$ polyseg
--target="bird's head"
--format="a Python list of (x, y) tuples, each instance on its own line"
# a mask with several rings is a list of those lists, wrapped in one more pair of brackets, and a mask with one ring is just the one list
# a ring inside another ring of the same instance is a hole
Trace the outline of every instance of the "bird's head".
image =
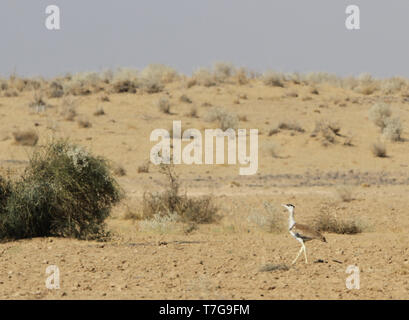
[(289, 212), (293, 212), (295, 207), (294, 205), (290, 204), (282, 204), (282, 206), (286, 208)]

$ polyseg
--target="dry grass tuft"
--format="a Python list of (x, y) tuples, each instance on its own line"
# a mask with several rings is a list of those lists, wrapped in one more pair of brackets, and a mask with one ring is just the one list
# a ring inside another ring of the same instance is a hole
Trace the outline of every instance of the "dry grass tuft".
[(385, 143), (384, 143), (380, 141), (373, 143), (371, 146), (371, 150), (374, 156), (384, 158), (388, 157), (387, 156), (387, 149)]
[(336, 215), (332, 214), (328, 211), (322, 211), (321, 214), (316, 217), (314, 226), (318, 231), (323, 232), (327, 232), (339, 234), (357, 234), (363, 232), (363, 228), (362, 223), (356, 220), (357, 219), (342, 220), (336, 217)]
[(214, 77), (217, 82), (224, 82), (231, 77), (232, 77), (235, 72), (235, 68), (232, 63), (224, 62), (215, 62), (213, 66), (213, 71)]
[(373, 105), (369, 111), (369, 119), (374, 122), (374, 124), (380, 128), (382, 131), (386, 126), (386, 122), (392, 114), (392, 113), (391, 109), (389, 105), (384, 103), (377, 103)]
[(244, 68), (239, 68), (236, 72), (234, 78), (235, 78), (235, 82), (239, 85), (244, 85), (248, 83), (249, 82), (248, 75), (248, 71)]
[(38, 134), (33, 130), (25, 130), (23, 131), (19, 131), (13, 132), (14, 139), (16, 144), (24, 146), (34, 146), (38, 143), (39, 138)]
[(92, 127), (92, 123), (85, 117), (81, 117), (77, 122), (79, 127), (82, 128), (90, 128)]
[(226, 130), (230, 128), (235, 129), (237, 128), (239, 119), (238, 118), (237, 114), (230, 112), (229, 112), (223, 108), (219, 107), (215, 107), (210, 110), (209, 111), (206, 116), (206, 121), (212, 122), (214, 121), (218, 121), (219, 125), (222, 130)]
[(196, 106), (192, 106), (187, 114), (188, 117), (194, 118), (198, 118), (198, 108)]
[(192, 81), (191, 79), (190, 85), (193, 83), (199, 85), (207, 87), (209, 87), (217, 85), (217, 82), (213, 73), (207, 69), (205, 68), (200, 68), (194, 72), (192, 76)]
[(311, 137), (318, 137), (320, 138), (323, 145), (326, 146), (329, 144), (332, 144), (336, 143), (336, 137), (341, 135), (340, 134), (341, 127), (338, 123), (326, 120), (321, 120), (316, 122), (315, 127), (311, 135)]
[(374, 123), (374, 124), (380, 128), (384, 137), (389, 140), (394, 142), (399, 141), (403, 141), (401, 136), (403, 131), (403, 127), (399, 117), (391, 118), (392, 111), (389, 105), (384, 103), (375, 103), (369, 111), (369, 117)]
[(63, 98), (61, 106), (61, 114), (66, 121), (73, 121), (77, 115), (76, 109), (79, 103), (79, 100), (71, 96), (68, 96)]
[(94, 113), (93, 115), (96, 116), (101, 116), (106, 114), (103, 108), (104, 107), (99, 107)]
[(192, 101), (187, 95), (183, 94), (184, 95), (180, 96), (179, 100), (184, 103), (186, 103), (191, 104), (192, 102)]
[(44, 109), (46, 105), (46, 102), (44, 101), (43, 94), (40, 92), (35, 92), (33, 96), (32, 100), (29, 104), (29, 107), (37, 110), (37, 113), (40, 109)]
[(178, 221), (186, 223), (209, 223), (218, 219), (218, 207), (213, 204), (213, 199), (211, 196), (207, 196), (196, 198), (191, 198), (186, 195), (187, 194), (181, 195), (179, 191), (180, 187), (179, 179), (172, 165), (160, 165), (160, 172), (165, 175), (168, 181), (168, 186), (166, 190), (161, 193), (152, 193), (148, 192), (143, 195), (143, 208), (142, 213), (145, 220), (176, 218)]
[(149, 173), (150, 161), (145, 161), (143, 164), (139, 165), (137, 170), (139, 174), (140, 173)]
[(158, 109), (163, 113), (168, 114), (170, 114), (170, 102), (169, 100), (165, 95), (158, 100), (157, 105)]
[(263, 74), (262, 79), (263, 83), (268, 86), (279, 87), (284, 87), (284, 84), (285, 78), (284, 74), (272, 71), (268, 71)]
[(383, 130), (383, 136), (387, 139), (394, 142), (398, 141), (402, 141), (402, 137), (401, 136), (403, 131), (403, 127), (401, 123), (400, 118), (387, 118), (385, 122), (385, 126)]
[(277, 126), (278, 129), (285, 130), (294, 131), (302, 133), (306, 131), (294, 120), (295, 121), (280, 121)]

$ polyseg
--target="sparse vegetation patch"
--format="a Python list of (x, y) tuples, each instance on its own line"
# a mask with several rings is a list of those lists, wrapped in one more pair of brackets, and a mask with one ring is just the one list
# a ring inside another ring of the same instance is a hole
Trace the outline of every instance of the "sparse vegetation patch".
[(104, 226), (104, 221), (108, 216), (113, 205), (121, 199), (122, 193), (116, 182), (111, 176), (107, 163), (103, 158), (94, 156), (81, 147), (61, 141), (53, 143), (35, 151), (21, 179), (12, 183), (1, 180), (0, 189), (0, 239), (15, 239), (50, 236), (74, 237), (81, 239), (92, 239), (105, 235)]

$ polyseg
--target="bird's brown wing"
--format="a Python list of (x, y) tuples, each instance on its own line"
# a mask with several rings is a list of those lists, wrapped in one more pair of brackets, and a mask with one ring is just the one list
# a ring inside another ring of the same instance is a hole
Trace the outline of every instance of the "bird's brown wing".
[(319, 232), (313, 228), (309, 226), (301, 224), (296, 223), (291, 230), (305, 241), (316, 239), (326, 242), (326, 240), (324, 236)]

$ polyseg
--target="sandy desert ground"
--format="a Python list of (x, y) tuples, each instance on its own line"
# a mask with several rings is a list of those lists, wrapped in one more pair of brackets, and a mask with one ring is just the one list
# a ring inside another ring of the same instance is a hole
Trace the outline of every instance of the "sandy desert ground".
[[(95, 93), (77, 96), (76, 119), (85, 118), (93, 125), (87, 128), (80, 127), (77, 121), (66, 121), (60, 113), (64, 98), (44, 98), (49, 106), (40, 111), (28, 107), (35, 91), (24, 90), (16, 96), (0, 96), (0, 171), (2, 175), (19, 176), (34, 148), (20, 145), (14, 141), (13, 132), (30, 129), (38, 133), (40, 146), (55, 138), (67, 138), (105, 157), (125, 170), (127, 174), (116, 177), (127, 196), (113, 211), (106, 224), (114, 236), (106, 242), (56, 238), (24, 239), (0, 244), (0, 299), (409, 299), (409, 198), (408, 143), (409, 110), (408, 87), (389, 93), (379, 90), (362, 93), (323, 82), (314, 85), (285, 82), (284, 87), (267, 86), (259, 79), (251, 79), (243, 85), (228, 81), (209, 87), (198, 85), (187, 87), (186, 80), (180, 79), (167, 84), (161, 93)], [(239, 165), (176, 165), (184, 190), (189, 196), (212, 195), (219, 208), (220, 222), (199, 225), (188, 233), (180, 224), (166, 225), (161, 228), (142, 228), (141, 220), (127, 218), (130, 212), (137, 215), (140, 211), (144, 191), (162, 191), (166, 181), (154, 165), (150, 165), (149, 172), (138, 172), (138, 168), (149, 160), (149, 153), (154, 143), (149, 140), (150, 132), (157, 128), (170, 128), (173, 120), (181, 120), (183, 128), (215, 128), (218, 124), (205, 121), (207, 113), (216, 105), (240, 117), (238, 128), (259, 129), (259, 164), (257, 175), (239, 176)], [(254, 221), (265, 214), (264, 203), (269, 203), (272, 209), (285, 223), (288, 215), (281, 203), (293, 203), (296, 207), (296, 221), (311, 223), (321, 212), (330, 212), (338, 218), (358, 221), (364, 232), (349, 235), (324, 232), (327, 242), (307, 242), (308, 264), (301, 257), (294, 266), (290, 265), (301, 246), (288, 232), (270, 232)], [(368, 117), (368, 112), (375, 102), (386, 102), (404, 127), (401, 142), (386, 141), (387, 157), (374, 157), (370, 145), (382, 138), (379, 129)], [(333, 142), (325, 146), (319, 137), (311, 136), (317, 121), (336, 121), (340, 129)], [(55, 264), (60, 270), (60, 289), (52, 290), (45, 288), (46, 267)], [(347, 268), (351, 264), (360, 269), (360, 289), (346, 289)], [(273, 135), (268, 133), (280, 122), (296, 121), (303, 131), (281, 129)], [(170, 114), (162, 113), (156, 105), (162, 96), (168, 97), (171, 107)], [(340, 200), (338, 188), (343, 185), (351, 195), (351, 201)], [(268, 265), (286, 266), (278, 270), (262, 271)], [(197, 107), (197, 117), (190, 116), (193, 105)], [(180, 101), (182, 95), (188, 96), (192, 103)], [(105, 115), (93, 115), (101, 106)]]

